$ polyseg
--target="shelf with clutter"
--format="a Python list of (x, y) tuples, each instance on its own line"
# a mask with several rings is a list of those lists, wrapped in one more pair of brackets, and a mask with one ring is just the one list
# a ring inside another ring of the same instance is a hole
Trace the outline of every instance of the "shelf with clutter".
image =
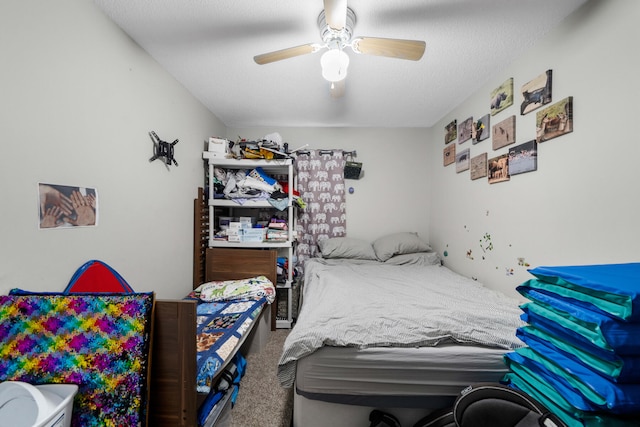
[(210, 138), (208, 151), (203, 152), (203, 157), (207, 162), (207, 187), (205, 191), (209, 212), (208, 247), (265, 249), (276, 248), (282, 256), (278, 257), (280, 269), (285, 274), (279, 276), (277, 287), (279, 294), (284, 295), (284, 303), (277, 305), (285, 307), (278, 311), (276, 328), (290, 328), (292, 324), (292, 285), (294, 281), (295, 261), (294, 257), (295, 235), (295, 211), (297, 207), (304, 207), (304, 203), (295, 189), (293, 161), (278, 145), (241, 142), (237, 143), (217, 138)]

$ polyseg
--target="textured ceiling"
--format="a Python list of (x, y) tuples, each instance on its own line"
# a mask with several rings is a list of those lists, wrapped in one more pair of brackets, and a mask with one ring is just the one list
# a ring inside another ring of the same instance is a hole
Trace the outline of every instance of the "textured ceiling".
[(321, 77), (320, 52), (259, 66), (252, 60), (255, 55), (294, 46), (321, 41), (317, 21), (323, 6), (323, 0), (94, 0), (95, 4), (229, 127), (276, 126), (399, 127), (430, 127), (490, 79), (500, 75), (501, 71), (586, 0), (349, 0), (348, 5), (356, 13), (355, 36), (425, 40), (427, 49), (421, 60), (416, 62), (354, 53), (349, 49), (350, 62), (344, 96), (338, 99), (330, 97), (329, 84)]

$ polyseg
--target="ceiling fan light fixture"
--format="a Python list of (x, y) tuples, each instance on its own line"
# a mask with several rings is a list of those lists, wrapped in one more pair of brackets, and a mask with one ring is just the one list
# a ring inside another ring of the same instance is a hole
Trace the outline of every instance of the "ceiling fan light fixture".
[(323, 54), (321, 58), (322, 75), (327, 81), (334, 82), (343, 80), (346, 76), (349, 63), (349, 57), (345, 52), (340, 49), (329, 49)]

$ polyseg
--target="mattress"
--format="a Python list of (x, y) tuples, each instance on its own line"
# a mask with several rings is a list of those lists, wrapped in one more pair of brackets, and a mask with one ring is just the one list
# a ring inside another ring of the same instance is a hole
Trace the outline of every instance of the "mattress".
[(197, 360), (197, 392), (202, 393), (209, 393), (214, 389), (216, 380), (221, 370), (236, 353), (246, 334), (251, 331), (253, 323), (257, 320), (264, 306), (275, 301), (275, 288), (269, 279), (264, 276), (258, 276), (246, 279), (207, 282), (192, 291), (185, 299), (197, 301), (197, 323), (196, 338)]
[[(459, 275), (442, 266), (390, 266), (383, 263), (364, 265), (327, 265), (319, 261), (306, 261), (305, 266), (304, 302), (297, 322), (285, 342), (277, 373), (282, 386), (291, 387), (297, 378), (296, 364), (328, 346), (350, 348), (370, 351), (375, 355), (376, 349), (454, 346), (487, 348), (495, 348), (500, 354), (523, 345), (516, 335), (516, 329), (521, 326), (519, 301), (488, 289), (477, 282)], [(331, 372), (327, 372), (328, 378), (337, 378)]]
[(442, 344), (436, 347), (381, 347), (363, 348), (326, 346), (298, 361), (296, 377), (296, 392), (307, 398), (335, 403), (370, 406), (389, 406), (410, 408), (443, 407), (453, 402), (460, 391), (470, 384), (481, 382), (498, 382), (508, 371), (503, 360), (504, 349), (473, 345)]
[(209, 393), (215, 386), (214, 382), (223, 366), (235, 355), (244, 335), (251, 331), (251, 326), (258, 318), (267, 301), (265, 297), (258, 300), (239, 300), (210, 303), (199, 303), (197, 309), (197, 390), (201, 393)]

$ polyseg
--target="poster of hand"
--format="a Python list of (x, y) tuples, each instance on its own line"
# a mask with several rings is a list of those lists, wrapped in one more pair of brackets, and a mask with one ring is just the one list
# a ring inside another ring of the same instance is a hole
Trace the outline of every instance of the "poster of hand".
[(98, 222), (98, 194), (95, 188), (40, 183), (38, 184), (39, 204), (39, 229), (47, 229), (65, 227), (88, 227), (97, 226)]

